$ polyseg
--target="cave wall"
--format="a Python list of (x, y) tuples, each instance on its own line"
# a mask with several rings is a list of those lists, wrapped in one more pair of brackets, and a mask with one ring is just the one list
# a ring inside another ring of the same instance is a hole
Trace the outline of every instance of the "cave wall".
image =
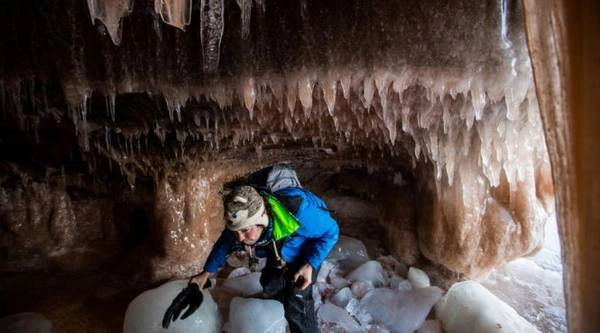
[[(280, 160), (275, 150), (289, 150), (288, 160), (301, 161), (306, 150), (334, 158), (359, 160), (362, 168), (397, 162), (418, 175), (417, 222), (396, 219), (399, 207), (381, 205), (379, 215), (387, 229), (387, 245), (395, 255), (411, 262), (421, 255), (455, 273), (477, 277), (513, 258), (534, 253), (543, 239), (543, 225), (554, 209), (548, 159), (523, 26), (522, 8), (517, 1), (458, 2), (425, 1), (372, 3), (358, 0), (325, 2), (309, 1), (274, 2), (251, 6), (250, 19), (234, 1), (209, 2), (219, 21), (210, 26), (199, 18), (206, 13), (196, 6), (182, 7), (174, 17), (146, 2), (131, 9), (128, 1), (5, 2), (1, 29), (3, 33), (0, 89), (3, 137), (0, 145), (5, 163), (17, 162), (22, 167), (37, 164), (56, 169), (78, 157), (78, 168), (68, 168), (68, 173), (87, 172), (105, 181), (124, 181), (135, 191), (140, 178), (152, 178), (153, 191), (143, 193), (150, 225), (150, 270), (159, 277), (196, 270), (217, 230), (220, 204), (214, 197), (222, 184), (258, 164)], [(402, 201), (405, 194), (383, 186), (377, 192), (385, 202)], [(17, 207), (3, 201), (4, 216), (16, 216)], [(6, 187), (7, 197), (15, 197), (17, 192)]]
[(600, 122), (597, 107), (599, 103), (600, 75), (599, 46), (594, 41), (600, 37), (600, 26), (597, 19), (600, 14), (600, 5), (593, 1), (553, 1), (547, 4), (541, 4), (534, 1), (524, 1), (527, 35), (539, 100), (552, 168), (552, 175), (556, 193), (558, 226), (562, 244), (564, 265), (564, 282), (569, 332), (596, 332), (600, 327), (600, 290), (597, 283), (600, 265), (598, 256), (599, 246), (600, 206), (598, 202), (600, 195), (600, 179), (597, 175), (600, 165), (598, 146), (600, 139), (597, 127)]

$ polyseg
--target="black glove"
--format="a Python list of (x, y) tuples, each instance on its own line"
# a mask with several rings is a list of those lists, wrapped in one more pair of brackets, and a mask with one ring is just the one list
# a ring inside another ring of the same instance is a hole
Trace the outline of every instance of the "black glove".
[[(182, 290), (174, 299), (164, 315), (162, 323), (163, 328), (167, 329), (171, 322), (177, 320), (181, 312), (187, 307), (185, 313), (181, 316), (181, 320), (185, 319), (192, 314), (195, 310), (199, 308), (203, 301), (203, 295), (199, 288), (198, 284), (194, 283), (189, 283), (187, 287)], [(203, 288), (208, 288), (212, 285), (209, 279)]]

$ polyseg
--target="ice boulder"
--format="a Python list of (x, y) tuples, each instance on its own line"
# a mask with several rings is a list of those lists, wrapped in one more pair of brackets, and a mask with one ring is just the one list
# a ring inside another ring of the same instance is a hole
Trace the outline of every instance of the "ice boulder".
[(385, 273), (381, 265), (378, 261), (372, 260), (364, 263), (351, 272), (346, 276), (346, 279), (352, 282), (363, 281), (367, 281), (372, 283), (374, 287), (379, 287), (385, 284), (385, 279), (384, 275)]
[(384, 325), (394, 333), (412, 333), (422, 326), (431, 309), (439, 300), (442, 296), (442, 289), (435, 287), (427, 287), (409, 291), (399, 290), (393, 290), (386, 288), (381, 288), (375, 289), (367, 293), (361, 301), (360, 304), (372, 317), (375, 323), (379, 323)]
[(157, 288), (146, 291), (135, 298), (129, 305), (125, 314), (123, 333), (154, 333), (158, 332), (181, 333), (190, 333), (197, 332), (216, 333), (220, 333), (220, 317), (218, 308), (209, 291), (205, 290), (202, 291), (204, 297), (201, 305), (194, 313), (184, 320), (179, 319), (171, 323), (168, 329), (163, 329), (161, 325), (164, 314), (167, 309), (171, 304), (173, 300), (187, 285), (188, 280), (177, 280), (163, 284)]
[(346, 287), (340, 290), (335, 294), (330, 299), (332, 303), (340, 307), (345, 308), (348, 303), (354, 296), (350, 288)]
[(518, 314), (515, 310), (491, 293), (484, 287), (480, 284), (474, 281), (464, 281), (453, 285), (442, 299), (436, 306), (436, 313), (437, 317), (441, 322), (446, 333), (475, 333), (502, 332), (500, 333), (517, 332), (527, 333), (530, 332), (539, 332), (535, 327)]
[(260, 283), (260, 279), (261, 273), (259, 272), (250, 273), (248, 269), (248, 274), (242, 275), (237, 275), (241, 272), (234, 274), (237, 270), (241, 270), (243, 268), (238, 268), (232, 272), (228, 278), (223, 282), (223, 287), (237, 294), (245, 296), (249, 296), (257, 294), (262, 293), (263, 289)]
[(368, 292), (374, 288), (373, 284), (369, 281), (357, 281), (352, 284), (350, 288), (353, 293), (357, 298), (361, 298)]
[(52, 329), (52, 323), (42, 315), (38, 313), (28, 312), (23, 312), (0, 318), (0, 329), (6, 333), (51, 333)]
[(443, 332), (441, 324), (438, 320), (426, 320), (424, 324), (415, 332), (418, 333), (443, 333)]
[(265, 299), (247, 298), (236, 297), (231, 301), (229, 313), (229, 332), (236, 333), (286, 333), (287, 322), (284, 316), (284, 309), (282, 304), (278, 301)]
[(321, 265), (318, 272), (316, 280), (318, 282), (326, 282), (326, 280), (332, 269), (334, 269), (335, 265), (332, 261), (328, 260), (325, 260)]
[(348, 236), (340, 235), (336, 244), (326, 259), (339, 265), (343, 270), (351, 270), (359, 266), (369, 260), (368, 254), (365, 246), (362, 241)]
[(408, 273), (407, 277), (414, 289), (415, 288), (422, 288), (429, 287), (430, 285), (430, 281), (428, 275), (423, 271), (419, 269), (414, 267), (410, 267)]
[(356, 320), (349, 315), (347, 311), (342, 308), (331, 303), (326, 303), (321, 305), (317, 313), (317, 316), (320, 321), (328, 323), (334, 323), (339, 326), (343, 328), (345, 332), (352, 333), (358, 333), (363, 331), (363, 330)]

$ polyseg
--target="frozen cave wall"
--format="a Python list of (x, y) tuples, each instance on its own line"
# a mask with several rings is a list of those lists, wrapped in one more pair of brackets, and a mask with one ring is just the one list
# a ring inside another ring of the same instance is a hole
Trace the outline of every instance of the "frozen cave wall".
[[(2, 167), (6, 170), (1, 183), (2, 254), (13, 262), (2, 267), (3, 271), (45, 268), (54, 253), (76, 254), (79, 244), (102, 257), (133, 258), (136, 251), (152, 250), (153, 255), (147, 267), (152, 275), (163, 276), (197, 270), (206, 253), (222, 226), (219, 193), (224, 184), (273, 161), (337, 160), (329, 170), (347, 165), (370, 170), (398, 169), (415, 180), (415, 219), (398, 220), (394, 198), (402, 199), (402, 189), (382, 186), (368, 193), (380, 201), (378, 218), (386, 229), (388, 250), (409, 263), (423, 257), (449, 271), (475, 277), (513, 258), (534, 253), (542, 244), (544, 224), (555, 208), (550, 169), (524, 34), (521, 4), (517, 1), (422, 1), (377, 3), (354, 1), (155, 1), (88, 0), (82, 1), (9, 1), (2, 4), (0, 86)], [(149, 235), (141, 240), (136, 233)]]

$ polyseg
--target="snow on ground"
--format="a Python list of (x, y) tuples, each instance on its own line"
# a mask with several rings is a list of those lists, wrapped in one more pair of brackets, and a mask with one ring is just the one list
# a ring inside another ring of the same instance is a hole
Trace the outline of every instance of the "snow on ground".
[(514, 260), (490, 275), (482, 284), (495, 295), (511, 306), (525, 318), (543, 332), (567, 332), (562, 265), (560, 253), (560, 244), (556, 221), (556, 217), (551, 217), (546, 224), (544, 248), (535, 256)]

